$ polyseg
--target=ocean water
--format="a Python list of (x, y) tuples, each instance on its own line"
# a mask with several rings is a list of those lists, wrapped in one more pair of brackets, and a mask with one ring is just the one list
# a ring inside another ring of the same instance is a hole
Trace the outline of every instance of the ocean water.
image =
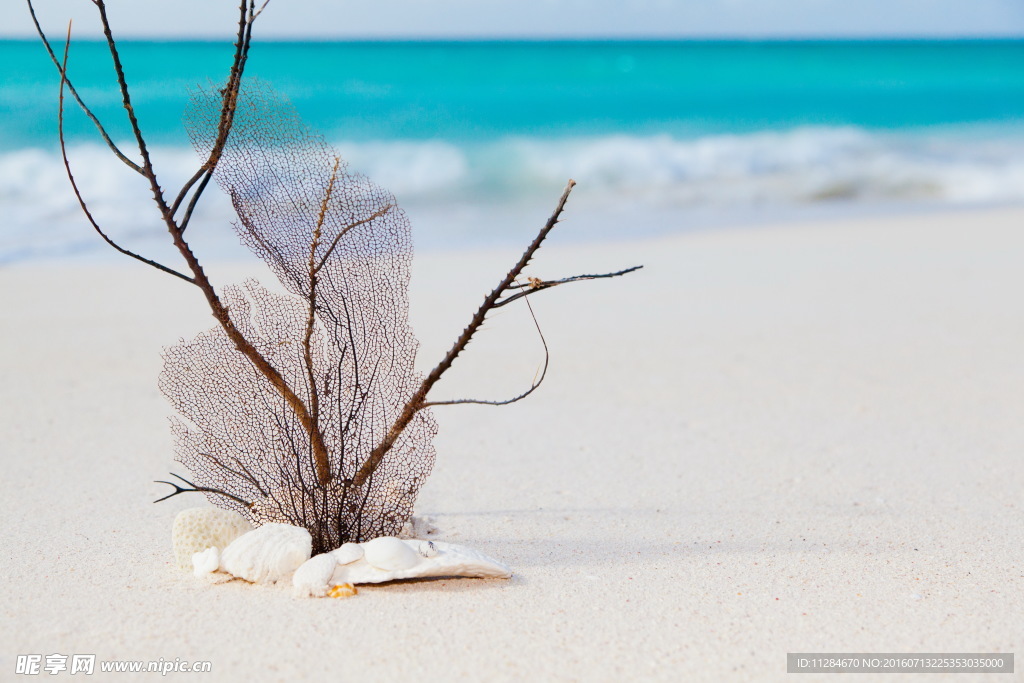
[[(263, 43), (255, 42), (248, 70), (291, 99), (307, 121), (321, 130), (352, 166), (394, 192), (413, 218), (417, 243), (431, 247), (523, 240), (516, 226), (523, 220), (543, 221), (569, 176), (580, 183), (572, 204), (585, 216), (631, 215), (650, 219), (571, 229), (571, 239), (627, 239), (655, 232), (774, 217), (1024, 202), (1024, 41), (706, 42), (435, 42)], [(0, 263), (64, 254), (90, 254), (106, 249), (84, 223), (68, 186), (56, 144), (57, 75), (40, 45), (32, 41), (0, 41)], [(190, 175), (196, 164), (181, 123), (190, 88), (223, 80), (232, 48), (219, 42), (125, 42), (120, 45), (136, 110), (152, 147), (165, 188)], [(72, 110), (67, 121), (68, 142), (82, 188), (101, 222), (124, 241), (139, 247), (166, 240), (147, 204), (145, 187), (107, 153), (84, 117)], [(129, 136), (105, 45), (84, 41), (71, 46), (69, 73), (82, 94), (126, 149)], [(220, 253), (233, 244), (230, 206), (213, 190), (197, 217), (195, 232), (213, 235), (210, 248)]]

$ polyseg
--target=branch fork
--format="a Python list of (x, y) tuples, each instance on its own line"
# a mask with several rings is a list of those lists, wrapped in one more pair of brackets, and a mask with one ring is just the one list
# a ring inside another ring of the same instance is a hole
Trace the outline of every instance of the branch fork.
[[(223, 156), (235, 120), (242, 81), (251, 44), (253, 23), (270, 1), (240, 0), (233, 60), (225, 86), (219, 89), (220, 105), (214, 142), (196, 171), (173, 196), (165, 194), (158, 181), (148, 146), (135, 112), (117, 44), (108, 19), (105, 0), (94, 0), (114, 69), (122, 101), (137, 150), (137, 161), (130, 158), (113, 142), (102, 123), (89, 108), (67, 74), (71, 29), (69, 24), (62, 57), (58, 59), (37, 18), (32, 0), (26, 0), (35, 27), (60, 76), (58, 124), (61, 153), (72, 189), (89, 223), (102, 239), (119, 252), (199, 288), (211, 312), (229, 340), (284, 400), (307, 435), (319, 487), (325, 491), (339, 473), (331, 472), (329, 455), (321, 424), (321, 395), (331, 396), (327, 381), (319, 385), (314, 371), (313, 336), (321, 315), (316, 293), (320, 272), (344, 236), (354, 229), (382, 218), (395, 208), (393, 202), (339, 230), (324, 250), (323, 225), (339, 174), (341, 159), (335, 158), (331, 179), (322, 198), (318, 219), (311, 228), (307, 272), (309, 288), (302, 346), (307, 398), (303, 399), (273, 364), (237, 326), (185, 237), (193, 212)], [(159, 215), (185, 266), (180, 271), (127, 249), (116, 243), (98, 224), (78, 186), (68, 156), (64, 132), (64, 94), (68, 92), (91, 121), (115, 157), (147, 180)], [(383, 437), (357, 469), (353, 478), (340, 483), (360, 489), (368, 482), (420, 410), (433, 406), (469, 403), (504, 405), (523, 399), (537, 389), (544, 380), (549, 362), (548, 348), (536, 319), (532, 317), (546, 355), (539, 376), (526, 391), (510, 399), (494, 401), (469, 399), (429, 400), (430, 392), (464, 350), (492, 311), (545, 290), (571, 282), (618, 277), (642, 268), (638, 266), (608, 273), (579, 275), (547, 280), (531, 276), (523, 278), (523, 273), (561, 217), (575, 182), (570, 179), (550, 216), (518, 260), (483, 301), (444, 357), (423, 379), (399, 411)], [(167, 481), (176, 490), (159, 500), (194, 491), (223, 496), (250, 507), (252, 503), (221, 489), (198, 486), (175, 474), (189, 488)], [(239, 198), (232, 192), (237, 209)]]

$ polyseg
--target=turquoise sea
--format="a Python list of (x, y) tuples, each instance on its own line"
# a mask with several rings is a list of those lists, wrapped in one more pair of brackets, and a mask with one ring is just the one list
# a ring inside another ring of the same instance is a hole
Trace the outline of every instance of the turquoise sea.
[[(394, 192), (416, 221), (418, 210), (429, 229), (416, 238), (427, 245), (501, 242), (511, 228), (501, 215), (519, 217), (531, 205), (543, 217), (569, 176), (580, 182), (578, 201), (598, 214), (605, 205), (662, 218), (630, 225), (622, 238), (739, 216), (760, 218), (809, 212), (1018, 203), (1024, 201), (1024, 41), (696, 42), (255, 42), (248, 73), (272, 84), (360, 170)], [(0, 263), (100, 248), (78, 216), (56, 149), (57, 76), (42, 47), (34, 41), (0, 41)], [(155, 149), (166, 186), (190, 174), (195, 161), (180, 122), (190, 87), (223, 80), (232, 52), (228, 43), (124, 41), (121, 51), (139, 118)], [(137, 216), (145, 213), (145, 195), (98, 144), (88, 121), (76, 113), (68, 121), (69, 143), (86, 192), (106, 224), (135, 240), (149, 239)], [(83, 95), (119, 140), (128, 136), (105, 44), (72, 43), (69, 72)], [(215, 197), (200, 218), (211, 224), (230, 222), (230, 209)], [(600, 239), (613, 233), (607, 227), (593, 232)]]

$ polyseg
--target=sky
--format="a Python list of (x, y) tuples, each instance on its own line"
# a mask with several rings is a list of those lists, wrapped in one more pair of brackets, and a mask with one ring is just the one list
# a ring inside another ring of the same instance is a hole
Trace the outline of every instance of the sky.
[[(350, 0), (271, 0), (256, 32), (261, 39), (337, 38), (341, 39), (410, 38), (742, 38), (1024, 37), (1024, 0), (393, 0), (354, 2)], [(175, 0), (171, 3), (152, 0), (108, 0), (108, 11), (117, 37), (218, 38), (232, 34), (237, 0)], [(74, 18), (74, 34), (80, 38), (99, 37), (92, 3), (87, 0), (34, 0), (45, 30), (63, 34), (68, 18)], [(24, 0), (0, 1), (0, 37), (32, 37), (34, 32)]]

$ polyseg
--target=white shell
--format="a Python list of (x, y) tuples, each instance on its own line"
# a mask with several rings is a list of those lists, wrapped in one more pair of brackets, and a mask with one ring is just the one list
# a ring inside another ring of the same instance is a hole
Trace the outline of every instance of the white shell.
[(236, 539), (221, 553), (220, 568), (233, 576), (255, 583), (271, 583), (280, 580), (298, 569), (311, 555), (312, 539), (308, 531), (299, 527), (278, 523), (268, 523)]
[[(512, 576), (510, 569), (498, 561), (470, 548), (438, 541), (431, 541), (435, 554), (424, 558), (418, 550), (429, 542), (416, 539), (407, 540), (389, 539), (404, 544), (415, 561), (412, 565), (402, 569), (385, 570), (371, 564), (370, 546), (383, 538), (362, 544), (366, 557), (347, 564), (339, 564), (335, 569), (329, 583), (333, 585), (344, 583), (360, 584), (384, 582), (403, 579), (439, 577), (504, 578)], [(397, 556), (401, 551), (395, 552), (395, 546), (389, 541), (392, 553)]]
[(432, 541), (424, 541), (419, 544), (418, 552), (423, 558), (430, 558), (435, 556), (438, 554), (438, 550)]
[(312, 557), (300, 566), (295, 572), (292, 580), (293, 594), (297, 597), (325, 597), (330, 586), (329, 582), (337, 564), (334, 553), (329, 552)]
[(212, 547), (222, 550), (238, 537), (252, 530), (252, 526), (242, 516), (235, 512), (214, 507), (197, 507), (183, 510), (176, 515), (172, 529), (172, 544), (177, 565), (182, 569), (193, 569), (192, 559), (194, 554)]
[(206, 578), (212, 573), (217, 571), (219, 567), (219, 551), (217, 547), (212, 546), (203, 551), (195, 553), (192, 557), (193, 571), (196, 577), (202, 578)]
[(349, 564), (363, 558), (364, 554), (363, 547), (357, 543), (346, 543), (331, 552), (335, 559), (337, 564)]
[(421, 557), (414, 547), (395, 537), (379, 537), (362, 544), (365, 562), (376, 569), (390, 571), (407, 569), (415, 565), (420, 561)]

